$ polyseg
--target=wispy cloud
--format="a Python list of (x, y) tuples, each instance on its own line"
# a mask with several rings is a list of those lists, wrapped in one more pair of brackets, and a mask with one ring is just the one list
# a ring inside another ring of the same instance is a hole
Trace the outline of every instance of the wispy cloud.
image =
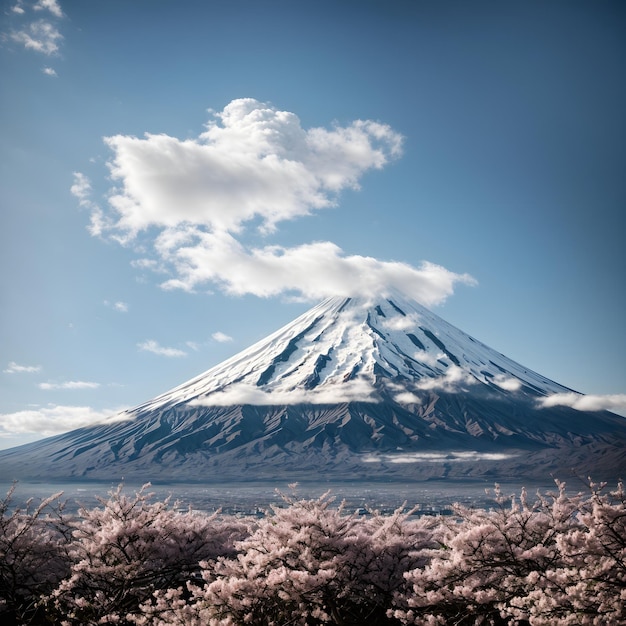
[(216, 341), (220, 343), (223, 343), (232, 341), (233, 339), (232, 337), (220, 331), (218, 331), (212, 334), (212, 338)]
[(157, 355), (169, 357), (182, 357), (188, 355), (185, 351), (175, 348), (161, 346), (156, 340), (147, 340), (147, 341), (137, 344), (140, 350), (153, 353)]
[(469, 372), (461, 367), (454, 365), (450, 365), (443, 376), (431, 378), (423, 378), (416, 385), (419, 390), (440, 390), (452, 393), (458, 392), (466, 387), (474, 384), (478, 382), (476, 378)]
[(121, 421), (129, 417), (120, 410), (105, 410), (99, 411), (90, 407), (80, 406), (66, 406), (54, 405), (46, 407), (20, 411), (13, 413), (0, 414), (0, 436), (4, 436), (28, 433), (36, 433), (44, 436), (48, 436), (91, 425)]
[(74, 182), (69, 191), (78, 199), (80, 206), (90, 211), (90, 225), (88, 230), (92, 236), (101, 236), (106, 220), (104, 213), (96, 202), (92, 201), (92, 188), (90, 179), (81, 172), (73, 172)]
[(112, 301), (105, 300), (104, 302), (105, 306), (113, 309), (119, 312), (125, 313), (129, 311), (129, 305), (122, 301), (110, 302)]
[(357, 120), (341, 127), (304, 129), (296, 115), (249, 98), (231, 101), (221, 112), (213, 113), (204, 132), (194, 139), (181, 140), (167, 135), (146, 135), (142, 138), (118, 135), (105, 139), (113, 154), (109, 167), (117, 186), (109, 192), (106, 211), (91, 201), (89, 180), (77, 173), (73, 193), (92, 213), (90, 233), (153, 251), (135, 265), (173, 275), (161, 287), (191, 291), (211, 284), (231, 294), (253, 294), (264, 297), (286, 294), (307, 299), (317, 299), (331, 295), (374, 295), (388, 288), (400, 288), (425, 304), (435, 305), (451, 294), (457, 284), (475, 284), (468, 274), (458, 274), (426, 261), (416, 267), (396, 261), (382, 261), (366, 256), (345, 254), (341, 248), (328, 240), (289, 247), (270, 245), (255, 247), (244, 244), (245, 228), (255, 224), (266, 237), (283, 222), (336, 206), (341, 191), (358, 188), (362, 176), (371, 169), (380, 169), (401, 155), (403, 138), (388, 125), (369, 120)]
[(572, 392), (561, 393), (553, 394), (540, 399), (539, 404), (542, 407), (566, 406), (583, 411), (599, 411), (604, 410), (611, 411), (626, 416), (626, 394), (592, 395), (594, 394), (584, 395)]
[(452, 463), (486, 461), (501, 461), (513, 458), (518, 455), (510, 453), (490, 453), (474, 451), (449, 451), (444, 452), (429, 452), (409, 453), (387, 454), (372, 454), (364, 456), (362, 461), (368, 463), (378, 463), (383, 462), (396, 464), (417, 463)]
[(38, 385), (39, 388), (43, 390), (69, 390), (92, 389), (100, 388), (100, 383), (85, 381), (67, 381), (65, 382), (57, 383), (45, 382)]
[(522, 385), (521, 381), (519, 379), (501, 374), (497, 374), (499, 375), (494, 376), (492, 380), (493, 383), (503, 389), (509, 391), (516, 391), (520, 389)]
[(92, 208), (91, 196), (92, 188), (89, 178), (80, 172), (73, 172), (74, 182), (70, 189), (70, 191), (79, 201), (80, 206), (87, 208)]
[(270, 405), (303, 404), (331, 404), (356, 401), (371, 402), (379, 402), (380, 398), (373, 387), (368, 381), (361, 379), (356, 379), (336, 386), (322, 387), (310, 390), (296, 388), (291, 390), (264, 390), (251, 384), (240, 383), (231, 385), (222, 390), (207, 395), (190, 402), (190, 406), (228, 406), (241, 404)]
[(432, 353), (426, 350), (418, 350), (414, 352), (413, 357), (419, 362), (432, 367), (442, 364), (437, 362), (441, 359), (445, 359), (446, 357), (445, 353), (442, 352)]
[(40, 372), (42, 368), (39, 365), (35, 366), (24, 365), (20, 365), (13, 361), (8, 363), (8, 367), (3, 370), (3, 373), (11, 374), (22, 373), (36, 373)]
[(59, 4), (56, 0), (38, 0), (33, 7), (34, 11), (39, 11), (46, 10), (56, 17), (59, 18), (63, 17), (63, 13)]
[(31, 23), (22, 30), (12, 32), (9, 37), (17, 43), (21, 44), (27, 49), (42, 53), (49, 56), (57, 53), (59, 49), (59, 43), (64, 38), (53, 24), (45, 20), (41, 19)]
[(420, 321), (416, 313), (403, 316), (398, 316), (391, 318), (386, 318), (382, 320), (382, 326), (387, 329), (394, 331), (405, 331), (414, 329), (418, 326)]
[[(59, 21), (64, 15), (58, 0), (40, 0), (30, 1), (18, 0), (11, 8), (8, 14), (11, 23), (10, 32), (0, 33), (4, 41), (11, 41), (24, 47), (24, 49), (33, 51), (49, 57), (58, 56), (61, 44), (64, 38), (57, 26)], [(53, 67), (44, 66), (41, 70), (44, 75), (51, 77), (57, 77), (57, 72)]]

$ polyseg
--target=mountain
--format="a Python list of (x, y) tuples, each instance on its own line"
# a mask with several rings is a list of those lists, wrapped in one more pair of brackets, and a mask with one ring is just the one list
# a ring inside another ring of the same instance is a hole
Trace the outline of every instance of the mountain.
[(541, 408), (542, 397), (572, 391), (522, 366), (476, 340), (402, 294), (376, 300), (331, 297), (265, 339), (189, 381), (118, 416), (107, 424), (84, 428), (5, 451), (0, 451), (0, 480), (23, 479), (63, 480), (78, 479), (176, 481), (270, 480), (418, 480), (439, 478), (514, 479), (549, 479), (551, 474), (611, 479), (626, 476), (626, 419), (608, 412), (584, 412), (561, 406)]

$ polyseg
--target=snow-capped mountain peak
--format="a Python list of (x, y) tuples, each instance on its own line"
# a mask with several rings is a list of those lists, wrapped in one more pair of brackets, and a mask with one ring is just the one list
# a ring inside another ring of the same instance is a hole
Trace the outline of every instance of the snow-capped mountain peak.
[(373, 301), (359, 298), (329, 298), (256, 344), (189, 381), (100, 425), (81, 429), (0, 453), (0, 478), (59, 479), (83, 478), (179, 481), (268, 480), (309, 480), (315, 477), (338, 480), (411, 480), (441, 478), (549, 477), (550, 473), (591, 475), (597, 478), (623, 476), (626, 466), (626, 421), (607, 412), (590, 413), (566, 407), (541, 406), (539, 399), (569, 390), (518, 364), (456, 328), (403, 294), (393, 293)]
[(378, 299), (332, 297), (324, 301), (263, 340), (189, 381), (137, 408), (144, 410), (184, 403), (194, 406), (225, 406), (237, 404), (273, 405), (296, 404), (329, 404), (356, 401), (378, 402), (390, 399), (402, 404), (417, 402), (419, 392), (441, 390), (454, 391), (477, 383), (500, 389), (543, 395), (569, 390), (512, 361), (456, 328), (416, 302), (398, 293)]

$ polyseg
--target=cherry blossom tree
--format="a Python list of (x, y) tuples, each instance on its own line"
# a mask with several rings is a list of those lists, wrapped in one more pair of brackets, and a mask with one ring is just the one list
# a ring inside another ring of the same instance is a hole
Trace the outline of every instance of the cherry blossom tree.
[(523, 605), (511, 603), (519, 609), (513, 615), (527, 615), (531, 624), (538, 626), (549, 626), (553, 624), (561, 626), (585, 625), (606, 626), (626, 624), (626, 498), (623, 483), (619, 483), (614, 491), (606, 491), (606, 485), (590, 483), (591, 497), (580, 502), (575, 524), (570, 524), (556, 539), (557, 548), (561, 551), (560, 567), (549, 567), (541, 576), (534, 574), (529, 579), (530, 588), (527, 600)]
[(128, 616), (136, 612), (141, 602), (146, 601), (156, 590), (179, 586), (199, 572), (199, 561), (233, 553), (233, 541), (247, 535), (248, 527), (240, 521), (218, 521), (218, 513), (211, 515), (199, 515), (189, 511), (182, 513), (169, 507), (169, 498), (162, 502), (152, 502), (152, 495), (146, 492), (147, 484), (133, 497), (126, 496), (121, 485), (109, 494), (109, 500), (100, 499), (101, 507), (80, 510), (78, 519), (71, 524), (73, 537), (69, 550), (72, 561), (70, 575), (61, 582), (47, 600), (48, 613), (65, 625), (78, 624), (127, 623)]
[(557, 482), (558, 492), (540, 495), (531, 503), (524, 489), (519, 499), (503, 497), (500, 490), (496, 490), (496, 509), (484, 510), (456, 506), (454, 519), (440, 526), (436, 535), (441, 547), (431, 552), (427, 567), (409, 572), (406, 577), (410, 586), (396, 595), (395, 602), (402, 607), (389, 612), (406, 624), (529, 624), (533, 626), (616, 625), (624, 623), (626, 535), (623, 487), (606, 496), (597, 485), (591, 485), (591, 497), (567, 496), (564, 483)]
[(317, 499), (297, 499), (295, 491), (259, 519), (202, 514), (170, 505), (170, 499), (156, 503), (146, 487), (129, 497), (120, 486), (94, 508), (83, 508), (70, 518), (58, 493), (36, 505), (30, 500), (23, 508), (13, 504), (14, 486), (0, 504), (0, 617), (3, 624), (41, 625), (115, 624), (141, 626), (255, 626), (286, 625), (389, 626), (396, 624), (525, 626), (618, 626), (626, 624), (626, 496), (622, 482), (612, 492), (603, 484), (589, 483), (589, 493), (570, 495), (558, 480), (556, 491), (530, 498), (524, 489), (519, 496), (506, 496), (496, 487), (493, 507), (487, 510), (455, 505), (453, 516), (418, 517), (403, 506), (388, 516), (372, 510), (363, 515), (346, 511), (345, 504), (336, 505), (328, 492)]
[(423, 564), (422, 552), (429, 542), (430, 533), (424, 520), (410, 520), (410, 512), (402, 513), (400, 508), (388, 517), (375, 513), (367, 517), (346, 513), (344, 505), (331, 507), (332, 499), (326, 494), (315, 500), (295, 500), (285, 496), (286, 506), (274, 506), (249, 537), (236, 544), (238, 551), (237, 558), (222, 558), (212, 565), (204, 563), (204, 586), (188, 585), (193, 597), (190, 604), (182, 600), (183, 589), (159, 595), (155, 608), (146, 606), (143, 624), (153, 623), (152, 616), (159, 612), (158, 624), (251, 624), (255, 625), (316, 624), (328, 623), (345, 625), (395, 623), (386, 613), (394, 591), (404, 583), (404, 573)]
[(65, 523), (60, 493), (54, 494), (35, 505), (33, 499), (28, 500), (24, 507), (12, 506), (16, 485), (14, 484), (0, 503), (0, 618), (3, 624), (28, 624), (38, 619), (40, 597), (51, 591), (68, 573), (70, 565), (67, 550), (67, 527)]

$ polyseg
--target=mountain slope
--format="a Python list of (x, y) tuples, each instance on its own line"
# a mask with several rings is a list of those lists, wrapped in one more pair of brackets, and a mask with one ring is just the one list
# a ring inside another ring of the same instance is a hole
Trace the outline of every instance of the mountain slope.
[(364, 479), (419, 479), (441, 477), (531, 477), (545, 479), (552, 472), (609, 478), (626, 475), (626, 420), (607, 412), (585, 413), (564, 407), (540, 408), (541, 397), (572, 391), (518, 364), (457, 329), (402, 294), (373, 301), (331, 297), (265, 339), (197, 377), (119, 416), (118, 422), (82, 429), (0, 453), (0, 478), (69, 478), (214, 481), (255, 479), (300, 480), (319, 477), (347, 480)]

